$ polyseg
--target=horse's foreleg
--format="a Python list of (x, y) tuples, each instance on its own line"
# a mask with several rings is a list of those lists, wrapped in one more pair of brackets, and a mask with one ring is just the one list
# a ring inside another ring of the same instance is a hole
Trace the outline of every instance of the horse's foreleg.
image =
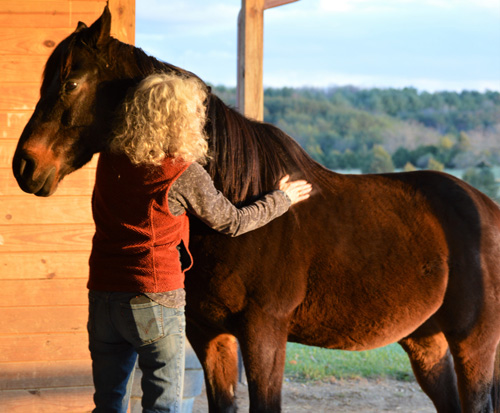
[(237, 383), (238, 369), (238, 347), (236, 338), (232, 335), (228, 334), (206, 334), (200, 329), (196, 327), (188, 328), (188, 337), (192, 346), (200, 360), (204, 370), (206, 390), (208, 401), (209, 413), (233, 413), (237, 411), (236, 399), (235, 395)]
[(246, 315), (240, 344), (245, 367), (249, 390), (250, 408), (250, 413), (268, 413), (281, 411), (281, 393), (285, 361), (288, 321), (275, 318), (267, 314), (263, 314), (257, 311)]
[(428, 322), (413, 334), (399, 342), (407, 353), (410, 359), (415, 376), (422, 389), (432, 401), (438, 413), (461, 412), (459, 397), (452, 357), (445, 337), (432, 322)]

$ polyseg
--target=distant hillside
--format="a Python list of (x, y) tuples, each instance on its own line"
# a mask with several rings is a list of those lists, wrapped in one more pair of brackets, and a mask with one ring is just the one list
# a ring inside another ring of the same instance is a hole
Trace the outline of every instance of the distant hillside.
[[(352, 87), (338, 87), (329, 89), (295, 88), (265, 89), (265, 120), (279, 127), (295, 138), (315, 159), (331, 169), (357, 168), (367, 172), (379, 172), (397, 167), (442, 168), (467, 168), (481, 163), (500, 165), (500, 92), (481, 93), (473, 91), (455, 92), (419, 93), (414, 89), (360, 89)], [(235, 88), (216, 87), (215, 91), (228, 105), (235, 106)]]

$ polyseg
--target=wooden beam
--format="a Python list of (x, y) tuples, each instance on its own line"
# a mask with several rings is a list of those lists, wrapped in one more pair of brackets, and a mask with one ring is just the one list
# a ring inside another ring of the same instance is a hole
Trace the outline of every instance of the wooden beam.
[(299, 0), (265, 0), (264, 7), (264, 9), (267, 9), (283, 5), (298, 1)]
[(263, 24), (264, 10), (270, 8), (294, 2), (299, 0), (242, 0), (242, 6), (238, 18), (238, 53), (237, 76), (237, 101), (238, 109), (241, 113), (250, 118), (261, 121), (263, 120), (264, 104), (263, 81)]
[(135, 44), (135, 10), (136, 0), (109, 0), (109, 8), (112, 15), (112, 22), (111, 35), (121, 41), (130, 44)]
[(263, 91), (262, 87), (263, 81), (263, 22), (264, 0), (242, 0), (242, 6), (238, 20), (238, 86), (237, 90), (238, 108), (241, 113), (250, 118), (258, 120), (263, 120)]

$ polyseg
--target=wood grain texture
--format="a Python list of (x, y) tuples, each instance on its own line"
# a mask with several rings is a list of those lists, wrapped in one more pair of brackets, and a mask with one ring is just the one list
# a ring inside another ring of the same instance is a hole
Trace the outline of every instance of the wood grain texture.
[(0, 197), (0, 225), (16, 225), (37, 224), (41, 222), (45, 225), (50, 224), (88, 224), (93, 225), (93, 220), (91, 210), (91, 201), (88, 197), (76, 196), (70, 196), (51, 198), (47, 198), (32, 196), (18, 195), (20, 196)]
[[(51, 251), (47, 252), (38, 252), (21, 252), (0, 254), (0, 280), (14, 280), (25, 281), (30, 280), (79, 279), (86, 278), (88, 274), (88, 262), (90, 251), (77, 252), (73, 251), (64, 253)], [(82, 285), (78, 284), (79, 288)]]
[[(22, 131), (32, 115), (33, 110), (19, 110), (21, 111), (14, 110), (9, 107), (4, 110), (0, 110), (0, 147), (4, 146), (6, 140), (15, 140), (16, 144), (21, 135)], [(39, 88), (39, 82), (30, 86), (33, 87)], [(0, 105), (5, 105), (2, 98)], [(0, 83), (0, 88), (3, 88), (4, 84)], [(14, 144), (13, 148), (15, 148)]]
[[(0, 280), (0, 307), (26, 307), (57, 306), (88, 305), (88, 291), (86, 287), (88, 276), (88, 270), (87, 273), (80, 274), (82, 278), (69, 279), (35, 280)], [(0, 333), (6, 327), (2, 326), (0, 329)]]
[(91, 361), (89, 355), (85, 359), (79, 360), (40, 362), (0, 363), (0, 388), (6, 390), (30, 389), (51, 388), (60, 387), (89, 386), (93, 385), (91, 373)]
[[(29, 112), (30, 117), (40, 96), (39, 94), (39, 90), (41, 82), (41, 72), (31, 74), (35, 80), (30, 83), (20, 83), (16, 80), (20, 79), (20, 75), (16, 73), (15, 78), (9, 78), (10, 82), (8, 83), (0, 83), (0, 91), (2, 98), (0, 101), (0, 110), (6, 113), (2, 116), (0, 116), (0, 128), (4, 128), (6, 126), (6, 114), (16, 114), (20, 112)], [(9, 136), (9, 138), (15, 137), (19, 138), (26, 121), (20, 131), (16, 129), (16, 136)], [(17, 65), (16, 61), (17, 59), (13, 57), (5, 57)], [(38, 60), (43, 59), (45, 64), (46, 58), (42, 57), (42, 58), (35, 56)], [(20, 55), (19, 60), (23, 60), (25, 58)], [(43, 70), (43, 66), (39, 69)], [(24, 62), (19, 63), (24, 64)]]
[(60, 306), (38, 307), (0, 307), (0, 317), (2, 328), (2, 334), (36, 334), (86, 332), (86, 326), (88, 318), (88, 305), (80, 305), (78, 306)]
[(2, 335), (0, 342), (0, 363), (11, 362), (45, 361), (68, 360), (76, 360), (88, 357), (88, 344), (87, 333), (79, 332), (78, 333), (64, 334), (59, 333), (47, 334), (13, 335)]
[(79, 0), (81, 1), (25, 1), (21, 2), (14, 0), (3, 0), (0, 4), (0, 26), (8, 28), (45, 28), (49, 27), (56, 28), (75, 28), (79, 20), (90, 24), (98, 18), (105, 6), (106, 2), (101, 0), (92, 1)]
[(69, 32), (68, 28), (33, 28), (29, 29), (23, 28), (9, 28), (2, 26), (0, 29), (0, 55), (38, 55), (48, 57), (58, 43), (68, 36)]
[(111, 35), (123, 42), (130, 44), (135, 44), (135, 0), (110, 0), (109, 7), (112, 17)]
[(238, 108), (241, 113), (250, 118), (257, 120), (263, 120), (263, 104), (264, 100), (263, 89), (263, 22), (264, 0), (243, 0), (239, 17), (238, 28)]
[(91, 242), (94, 231), (94, 225), (84, 224), (72, 224), (44, 225), (41, 224), (37, 225), (26, 225), (20, 226), (0, 225), (0, 253), (23, 251), (89, 251), (91, 247)]
[(0, 405), (5, 412), (16, 413), (89, 413), (94, 407), (93, 398), (94, 386), (82, 386), (80, 387), (63, 387), (56, 389), (35, 389), (4, 391), (0, 392)]
[[(4, 55), (0, 61), (0, 71), (2, 74), (2, 83), (35, 83), (41, 85), (43, 71), (47, 60), (46, 56), (27, 55), (23, 56), (15, 55)], [(21, 110), (33, 110), (36, 99), (31, 106), (10, 108), (10, 109)]]
[(291, 3), (298, 1), (299, 0), (265, 0), (264, 7), (266, 9), (267, 9), (283, 5)]

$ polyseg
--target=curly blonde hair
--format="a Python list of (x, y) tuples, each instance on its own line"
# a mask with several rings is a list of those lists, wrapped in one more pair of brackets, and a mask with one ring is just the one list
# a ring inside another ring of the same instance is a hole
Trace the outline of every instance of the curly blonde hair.
[(111, 150), (125, 153), (133, 163), (159, 165), (165, 157), (181, 158), (183, 161), (205, 163), (208, 156), (208, 146), (204, 128), (206, 117), (205, 101), (207, 97), (207, 88), (198, 78), (167, 74), (155, 74), (147, 77), (138, 85), (131, 98), (126, 100), (124, 107), (125, 114), (124, 120), (111, 143)]

